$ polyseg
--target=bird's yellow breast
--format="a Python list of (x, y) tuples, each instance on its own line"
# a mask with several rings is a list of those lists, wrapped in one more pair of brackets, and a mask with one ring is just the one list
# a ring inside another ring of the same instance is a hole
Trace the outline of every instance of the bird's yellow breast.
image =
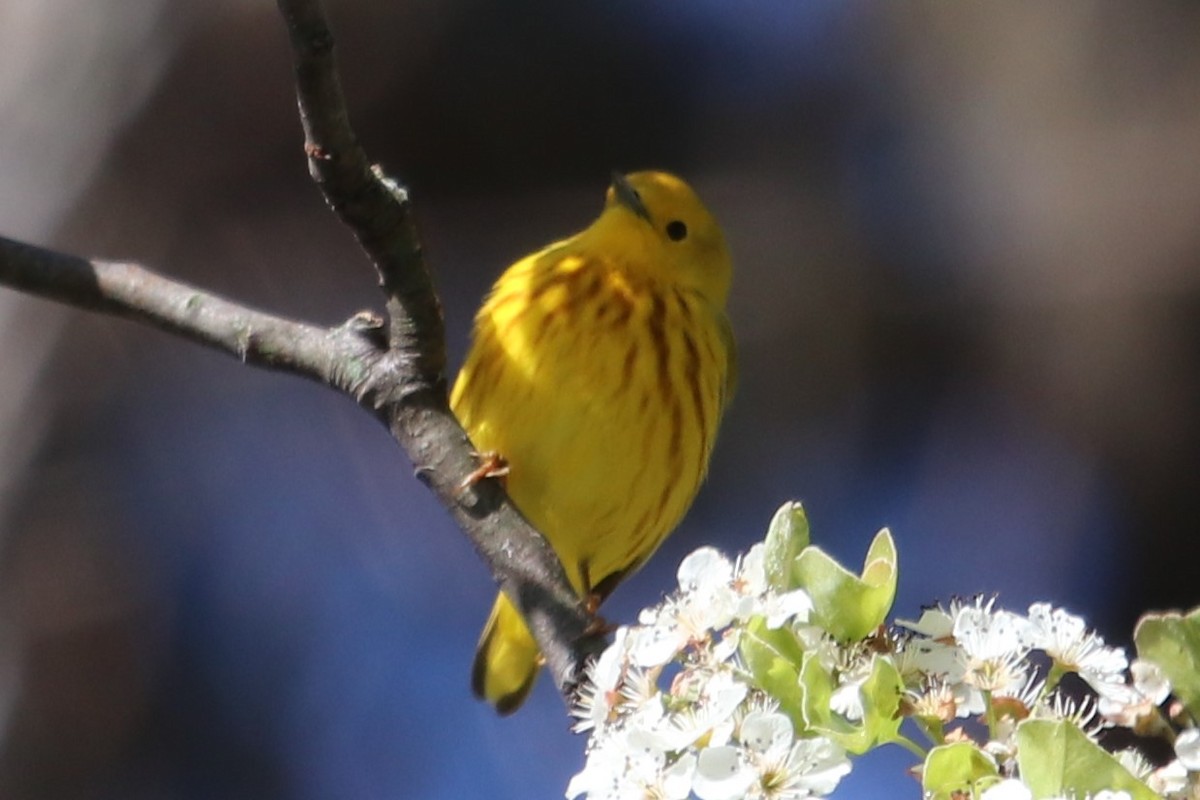
[(721, 315), (699, 291), (658, 281), (609, 258), (572, 248), (569, 240), (516, 263), (500, 278), (476, 319), (473, 345), (454, 388), (450, 403), (479, 450), (499, 452), (509, 463), (508, 490), (515, 503), (554, 546), (578, 591), (593, 591), (610, 575), (614, 581), (640, 565), (679, 521), (700, 486), (715, 438), (731, 356)]

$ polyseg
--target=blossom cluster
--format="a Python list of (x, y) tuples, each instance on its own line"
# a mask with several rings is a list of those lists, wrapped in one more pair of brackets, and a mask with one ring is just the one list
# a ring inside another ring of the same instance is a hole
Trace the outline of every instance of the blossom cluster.
[[(1105, 800), (1200, 797), (1200, 730), (1182, 702), (1170, 700), (1173, 685), (1194, 661), (1165, 670), (1147, 658), (1129, 659), (1122, 649), (1109, 646), (1081, 618), (1043, 602), (1021, 614), (997, 608), (993, 598), (977, 597), (927, 609), (915, 620), (887, 624), (896, 583), (895, 548), (886, 530), (875, 537), (860, 576), (852, 574), (808, 542), (807, 523), (797, 503), (781, 508), (765, 540), (734, 561), (707, 546), (686, 557), (678, 570), (678, 589), (617, 633), (614, 642), (588, 669), (574, 710), (576, 730), (590, 732), (586, 764), (568, 785), (567, 798), (686, 800), (799, 800), (831, 794), (851, 768), (849, 758), (885, 744), (903, 745), (922, 760), (914, 769), (926, 796), (1015, 800), (1051, 796)], [(1152, 765), (1134, 750), (1109, 754), (1097, 743), (1100, 732), (1116, 726), (1173, 741), (1175, 758), (1165, 765)], [(1161, 621), (1168, 633), (1190, 625), (1200, 639), (1199, 613)], [(1174, 653), (1175, 640), (1164, 634), (1165, 649), (1146, 639), (1151, 652)]]
[[(1161, 721), (1160, 707), (1170, 694), (1170, 682), (1156, 663), (1138, 659), (1130, 664), (1123, 649), (1109, 646), (1077, 616), (1043, 602), (1031, 605), (1026, 616), (995, 608), (994, 599), (978, 597), (951, 603), (949, 609), (927, 609), (917, 621), (898, 621), (899, 627), (910, 634), (902, 639), (894, 655), (906, 680), (905, 710), (919, 724), (938, 729), (956, 719), (978, 718), (987, 724), (982, 749), (993, 761), (1002, 780), (980, 795), (986, 800), (1018, 800), (1032, 796), (1020, 780), (1018, 723), (1031, 718), (1071, 723), (1093, 742), (1104, 729), (1123, 726), (1144, 733)], [(1116, 763), (1160, 796), (1188, 796), (1189, 772), (1200, 766), (1200, 747), (1190, 743), (1200, 737), (1200, 730), (1190, 728), (1176, 737), (1177, 759), (1155, 769), (1133, 749), (1116, 753)], [(1061, 679), (1070, 672), (1076, 674), (1092, 690), (1080, 702), (1062, 691)], [(1101, 789), (1091, 796), (1118, 798), (1128, 794)]]
[(803, 590), (776, 592), (768, 585), (763, 568), (763, 546), (759, 543), (735, 564), (712, 548), (702, 548), (684, 559), (678, 571), (679, 590), (658, 606), (641, 612), (638, 625), (620, 629), (612, 645), (591, 665), (575, 713), (577, 731), (592, 730), (586, 767), (572, 779), (567, 791), (568, 798), (586, 795), (590, 800), (636, 798), (727, 800), (743, 797), (786, 800), (828, 795), (851, 767), (842, 749), (824, 736), (797, 737), (792, 721), (754, 681), (737, 659), (738, 627), (759, 616), (775, 626), (806, 620), (813, 604)]

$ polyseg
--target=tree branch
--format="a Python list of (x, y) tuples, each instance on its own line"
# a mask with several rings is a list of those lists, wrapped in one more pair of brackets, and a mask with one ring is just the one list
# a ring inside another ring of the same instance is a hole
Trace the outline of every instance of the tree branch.
[(385, 391), (382, 386), (378, 398), (388, 414), (391, 432), (412, 458), (419, 478), (434, 491), (472, 541), (500, 585), (524, 615), (542, 651), (555, 684), (568, 702), (582, 662), (600, 648), (601, 641), (587, 634), (591, 620), (571, 587), (555, 552), (514, 507), (496, 481), (484, 481), (464, 493), (460, 486), (477, 465), (469, 440), (448, 407), (446, 394), (444, 326), (441, 308), (425, 263), (405, 188), (370, 164), (351, 128), (334, 57), (334, 42), (320, 0), (277, 0), (292, 42), (298, 101), (310, 171), (332, 209), (353, 232), (378, 271), (387, 300), (389, 339)]
[(334, 40), (319, 0), (278, 0), (292, 44), (299, 111), (304, 133), (310, 173), (331, 207), (354, 234), (377, 269), (388, 303), (391, 347), (413, 359), (408, 378), (434, 386), (443, 380), (445, 368), (444, 325), (439, 300), (424, 262), (407, 192), (399, 183), (386, 177), (379, 165), (371, 165), (351, 128), (334, 56)]
[(380, 334), (382, 322), (368, 314), (358, 314), (341, 327), (327, 329), (260, 312), (189, 285), (169, 279), (131, 263), (96, 261), (51, 251), (0, 237), (0, 283), (29, 293), (77, 307), (132, 319), (230, 354), (249, 364), (305, 376), (359, 398), (368, 386), (364, 381), (385, 353)]
[(582, 664), (603, 647), (603, 639), (590, 632), (591, 618), (570, 585), (554, 551), (521, 515), (495, 480), (484, 480), (463, 490), (463, 481), (478, 466), (468, 438), (447, 405), (444, 330), (440, 305), (424, 262), (406, 190), (369, 163), (350, 126), (334, 62), (332, 37), (319, 0), (277, 0), (292, 42), (299, 105), (310, 171), (332, 209), (351, 230), (377, 269), (386, 298), (387, 323), (362, 312), (341, 326), (327, 329), (260, 312), (131, 264), (89, 260), (0, 238), (0, 284), (70, 305), (132, 319), (234, 355), (242, 362), (310, 377), (347, 394), (382, 421), (411, 458), (418, 478), (433, 491), (470, 539), (500, 585), (524, 615), (542, 651), (554, 683), (569, 704)]

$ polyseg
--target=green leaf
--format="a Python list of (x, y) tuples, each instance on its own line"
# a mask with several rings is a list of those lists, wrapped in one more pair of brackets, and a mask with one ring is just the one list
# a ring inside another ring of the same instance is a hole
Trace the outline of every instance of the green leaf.
[(1155, 663), (1160, 667), (1171, 682), (1173, 692), (1194, 716), (1200, 713), (1200, 606), (1184, 616), (1175, 612), (1144, 615), (1135, 629), (1134, 637), (1139, 656)]
[(978, 797), (988, 786), (1000, 779), (994, 762), (972, 742), (957, 742), (933, 748), (927, 756), (924, 765), (922, 778), (924, 797), (930, 800), (949, 800), (963, 793), (970, 797)]
[(830, 705), (834, 683), (833, 678), (822, 670), (818, 675), (815, 657), (805, 664), (800, 681), (805, 688), (805, 711), (811, 729), (830, 737), (851, 754), (863, 754), (876, 746), (897, 740), (902, 719), (897, 712), (903, 685), (900, 675), (890, 659), (879, 657), (874, 660), (871, 674), (859, 689), (864, 715), (860, 722), (852, 722), (833, 712)]
[(903, 681), (891, 658), (876, 657), (871, 675), (863, 685), (861, 690), (864, 712), (864, 730), (866, 745), (861, 752), (879, 744), (895, 741), (899, 735), (899, 729), (903, 719), (899, 712), (899, 706), (904, 687)]
[(781, 710), (790, 717), (797, 729), (801, 729), (805, 723), (802, 709), (804, 700), (799, 678), (800, 665), (804, 657), (804, 652), (794, 634), (784, 628), (771, 630), (767, 628), (764, 619), (757, 617), (752, 619), (739, 638), (739, 651), (757, 685), (765, 691), (780, 704)]
[(1121, 765), (1115, 758), (1092, 741), (1073, 722), (1031, 719), (1023, 722), (1017, 727), (1018, 765), (1023, 782), (1030, 788), (1035, 799), (1042, 798), (1095, 794), (1104, 789), (1128, 792), (1134, 800), (1155, 800), (1158, 796)]
[(810, 542), (809, 525), (802, 504), (792, 501), (785, 504), (778, 509), (770, 523), (765, 541), (764, 554), (764, 566), (767, 579), (772, 588), (781, 593), (797, 588), (791, 582), (791, 567), (796, 557)]
[(858, 641), (871, 634), (885, 621), (894, 599), (897, 580), (897, 556), (894, 542), (888, 530), (884, 529), (877, 534), (868, 551), (861, 577), (852, 574), (819, 548), (814, 546), (806, 547), (793, 562), (791, 584), (805, 588), (814, 602), (814, 611), (809, 620), (819, 625), (840, 641)]
[(798, 683), (801, 691), (803, 714), (802, 723), (806, 729), (821, 732), (837, 738), (854, 736), (854, 727), (832, 711), (831, 699), (835, 684), (832, 676), (821, 663), (816, 653), (807, 653), (802, 661)]

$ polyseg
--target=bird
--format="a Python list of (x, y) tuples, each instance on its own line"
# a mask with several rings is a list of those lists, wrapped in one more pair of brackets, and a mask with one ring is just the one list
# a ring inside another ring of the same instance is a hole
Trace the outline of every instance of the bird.
[[(555, 550), (575, 591), (593, 612), (620, 582), (638, 569), (681, 521), (705, 478), (720, 422), (736, 384), (736, 349), (726, 307), (733, 272), (722, 228), (691, 187), (677, 176), (657, 170), (613, 175), (600, 215), (585, 229), (515, 262), (498, 278), (475, 317), (470, 346), (451, 393), (450, 405), (484, 463), (480, 474), (502, 475), (510, 499)], [(527, 698), (542, 664), (538, 647), (518, 610), (502, 591), (497, 597), (478, 644), (472, 670), (472, 691), (502, 714), (514, 712)]]

